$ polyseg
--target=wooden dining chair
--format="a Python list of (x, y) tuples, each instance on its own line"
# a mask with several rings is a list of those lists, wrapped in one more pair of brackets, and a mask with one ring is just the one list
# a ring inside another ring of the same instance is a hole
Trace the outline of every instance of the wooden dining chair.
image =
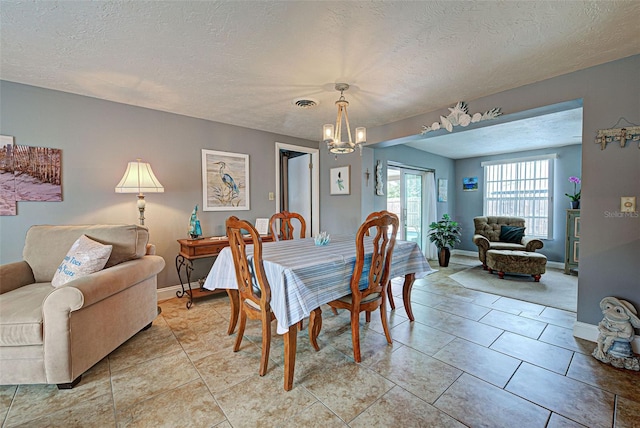
[[(391, 213), (386, 212), (365, 221), (359, 228), (356, 237), (356, 261), (350, 282), (351, 294), (328, 303), (330, 307), (338, 309), (348, 309), (351, 313), (351, 324), (354, 358), (355, 362), (361, 362), (361, 358), (359, 334), (359, 312), (370, 312), (379, 308), (383, 327), (388, 344), (392, 343), (387, 320), (386, 307), (391, 261), (399, 223), (397, 216)], [(359, 286), (365, 263), (365, 246), (364, 239), (371, 228), (375, 228), (376, 233), (373, 239), (373, 251), (366, 282), (366, 287), (361, 290)], [(309, 325), (310, 332), (314, 330), (314, 326)], [(310, 318), (310, 323), (314, 321)]]
[[(240, 314), (238, 333), (233, 350), (237, 352), (240, 348), (246, 324), (247, 317), (256, 320), (260, 320), (262, 324), (262, 344), (259, 374), (263, 377), (267, 371), (271, 337), (271, 323), (276, 316), (270, 308), (271, 294), (271, 288), (265, 273), (262, 255), (262, 240), (256, 229), (248, 222), (233, 216), (226, 220), (226, 230), (233, 259), (238, 288), (239, 297), (238, 310)], [(320, 348), (316, 340), (322, 325), (321, 309), (317, 308), (311, 311), (310, 318), (314, 323), (309, 325), (309, 336), (311, 344), (317, 352)], [(250, 260), (246, 251), (247, 245), (253, 245), (253, 255)], [(250, 236), (251, 240), (245, 240), (245, 236)]]
[[(270, 232), (276, 241), (283, 240), (290, 240), (295, 238), (294, 230), (295, 230), (292, 220), (297, 220), (300, 224), (300, 231), (299, 238), (306, 238), (306, 222), (301, 214), (284, 210), (280, 212), (272, 215), (269, 221), (269, 228)], [(299, 330), (304, 329), (304, 324), (302, 320), (299, 323)], [(278, 223), (280, 227), (280, 233), (278, 233), (277, 229)]]
[[(233, 216), (226, 220), (226, 231), (233, 258), (239, 294), (239, 307), (240, 317), (239, 328), (233, 351), (237, 352), (240, 348), (246, 324), (247, 317), (256, 320), (260, 320), (262, 324), (262, 347), (259, 374), (264, 377), (267, 370), (271, 338), (271, 322), (275, 317), (270, 307), (271, 295), (271, 289), (264, 270), (262, 256), (262, 241), (258, 232), (250, 223)], [(253, 244), (253, 256), (251, 261), (247, 255), (246, 248), (248, 244)], [(245, 241), (244, 231), (251, 237), (251, 242)]]
[[(397, 218), (396, 214), (386, 210), (382, 210), (377, 212), (373, 212), (368, 215), (365, 221), (378, 217), (382, 215), (387, 214), (391, 215)], [(389, 278), (388, 291), (388, 298), (391, 309), (394, 310), (395, 308), (395, 304), (392, 292), (391, 283), (391, 278)], [(370, 312), (366, 312), (366, 321), (370, 323)], [(369, 230), (366, 231), (366, 236), (370, 236)]]
[[(292, 222), (294, 219), (298, 221), (300, 225), (300, 231), (299, 238), (306, 238), (306, 223), (302, 215), (298, 213), (286, 211), (282, 211), (272, 215), (269, 221), (269, 229), (275, 240), (287, 240), (294, 239), (294, 232), (295, 228)], [(278, 233), (277, 228), (279, 224), (280, 233)]]

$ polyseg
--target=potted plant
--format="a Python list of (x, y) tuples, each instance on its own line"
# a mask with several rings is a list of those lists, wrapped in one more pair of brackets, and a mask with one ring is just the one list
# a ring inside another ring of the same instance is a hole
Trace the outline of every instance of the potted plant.
[(576, 209), (580, 208), (581, 190), (577, 190), (577, 186), (582, 183), (579, 177), (572, 176), (567, 180), (574, 185), (574, 189), (573, 194), (564, 193), (570, 198), (571, 208)]
[(428, 237), (431, 242), (435, 244), (438, 249), (438, 255), (439, 265), (443, 267), (448, 267), (450, 256), (450, 251), (456, 244), (460, 242), (461, 228), (458, 223), (452, 220), (448, 214), (444, 214), (441, 220), (437, 222), (432, 222), (429, 227)]

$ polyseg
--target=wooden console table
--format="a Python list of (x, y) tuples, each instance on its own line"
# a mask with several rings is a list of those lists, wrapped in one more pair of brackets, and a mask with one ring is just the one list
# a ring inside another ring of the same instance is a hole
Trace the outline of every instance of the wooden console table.
[[(186, 294), (189, 298), (186, 305), (188, 310), (193, 304), (193, 299), (214, 294), (220, 292), (227, 292), (223, 289), (218, 289), (214, 291), (205, 290), (202, 286), (202, 280), (199, 288), (192, 290), (191, 283), (191, 276), (193, 269), (193, 261), (198, 259), (216, 257), (225, 247), (229, 246), (229, 240), (225, 235), (218, 237), (207, 237), (196, 239), (181, 239), (177, 240), (180, 246), (179, 254), (176, 257), (175, 261), (177, 273), (180, 281), (181, 289), (176, 292), (177, 297), (181, 298)], [(272, 235), (261, 235), (263, 242), (269, 242), (273, 241)], [(247, 237), (247, 241), (251, 240)]]

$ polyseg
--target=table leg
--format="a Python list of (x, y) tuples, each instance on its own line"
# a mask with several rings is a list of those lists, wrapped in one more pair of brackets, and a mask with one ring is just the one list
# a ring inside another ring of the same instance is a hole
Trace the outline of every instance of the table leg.
[[(181, 290), (176, 291), (176, 296), (181, 299), (186, 293), (189, 298), (186, 305), (187, 309), (191, 308), (193, 301), (193, 292), (191, 288), (191, 273), (193, 270), (193, 265), (191, 261), (187, 259), (182, 255), (178, 254), (175, 261), (177, 273), (180, 281), (181, 286)], [(181, 272), (183, 267), (186, 275), (186, 282), (188, 286), (188, 292), (185, 288), (185, 284), (182, 278)]]
[(414, 317), (411, 306), (411, 292), (412, 288), (415, 278), (415, 273), (410, 273), (405, 275), (405, 278), (403, 286), (403, 299), (406, 312), (408, 317), (410, 321), (414, 321)]
[(239, 298), (239, 293), (237, 289), (225, 289), (229, 297), (230, 305), (230, 320), (227, 334), (230, 335), (233, 333), (237, 324), (239, 311), (240, 311)]
[(285, 391), (289, 391), (293, 388), (293, 383), (297, 342), (298, 322), (290, 326), (288, 332), (284, 334), (284, 387)]

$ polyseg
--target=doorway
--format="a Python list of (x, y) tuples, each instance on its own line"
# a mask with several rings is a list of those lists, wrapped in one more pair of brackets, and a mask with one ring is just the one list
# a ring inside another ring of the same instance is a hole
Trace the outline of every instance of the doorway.
[(276, 203), (276, 212), (284, 210), (300, 213), (304, 217), (307, 224), (306, 236), (310, 237), (318, 234), (319, 230), (319, 150), (301, 146), (297, 146), (276, 142), (275, 146), (276, 154), (276, 193), (275, 197)]
[(389, 162), (387, 169), (387, 210), (396, 214), (400, 221), (398, 239), (416, 242), (426, 256), (430, 258), (430, 246), (427, 242), (427, 235), (428, 226), (436, 218), (435, 191), (435, 171), (428, 169), (417, 169)]

